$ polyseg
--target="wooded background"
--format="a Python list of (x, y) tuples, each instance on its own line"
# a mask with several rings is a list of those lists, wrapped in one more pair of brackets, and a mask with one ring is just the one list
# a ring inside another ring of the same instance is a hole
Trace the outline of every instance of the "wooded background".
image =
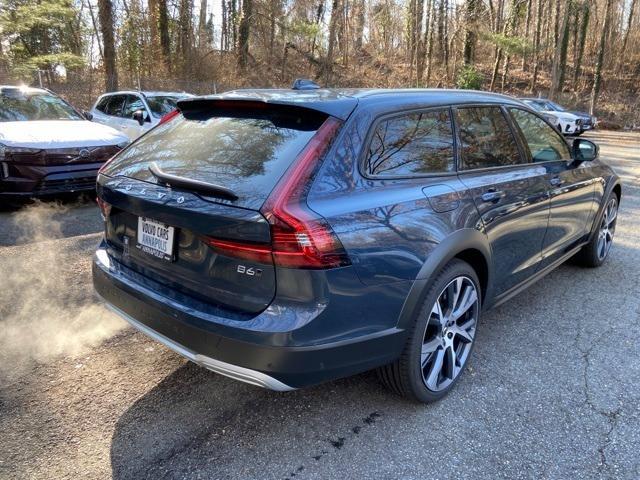
[(198, 93), (220, 92), (231, 88), (289, 86), (295, 77), (308, 77), (325, 86), (372, 87), (450, 87), (483, 89), (515, 95), (547, 96), (571, 107), (585, 109), (622, 126), (634, 127), (640, 124), (640, 25), (638, 0), (180, 0), (0, 0), (0, 83), (22, 82), (50, 87), (81, 107), (87, 108), (101, 92), (126, 88), (183, 90)]

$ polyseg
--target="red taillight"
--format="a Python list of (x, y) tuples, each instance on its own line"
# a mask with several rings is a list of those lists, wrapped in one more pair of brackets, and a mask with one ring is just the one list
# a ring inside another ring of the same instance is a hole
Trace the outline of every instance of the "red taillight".
[(271, 245), (257, 245), (240, 242), (206, 238), (206, 243), (225, 255), (263, 263), (274, 262), (277, 266), (294, 268), (325, 269), (351, 265), (350, 260), (340, 241), (324, 218), (307, 207), (306, 196), (323, 157), (341, 125), (340, 121), (331, 117), (325, 121), (276, 186), (265, 202), (261, 211), (271, 226)]
[(217, 252), (230, 257), (238, 258), (259, 263), (266, 263), (270, 264), (272, 261), (272, 249), (270, 245), (261, 245), (225, 240), (209, 237), (203, 237), (203, 241), (210, 246), (214, 248)]
[(162, 117), (161, 118), (159, 122), (159, 125), (163, 124), (171, 120), (175, 117), (180, 114), (180, 110), (176, 109), (166, 114)]
[(105, 220), (109, 217), (111, 210), (111, 205), (99, 197), (96, 197), (96, 201), (100, 209), (103, 220)]

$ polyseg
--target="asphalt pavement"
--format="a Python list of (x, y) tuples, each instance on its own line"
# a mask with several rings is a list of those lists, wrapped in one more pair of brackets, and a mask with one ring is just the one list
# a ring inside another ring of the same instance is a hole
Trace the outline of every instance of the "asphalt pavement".
[(601, 144), (601, 154), (622, 176), (623, 196), (614, 245), (607, 263), (597, 270), (566, 264), (506, 304), (485, 314), (468, 371), (448, 397), (439, 403), (425, 406), (408, 402), (382, 389), (374, 374), (369, 373), (290, 393), (271, 392), (236, 382), (198, 367), (133, 330), (103, 308), (93, 295), (90, 279), (90, 258), (103, 229), (97, 208), (86, 198), (42, 203), (0, 211), (0, 479), (164, 479), (335, 479), (349, 478), (564, 479), (640, 479), (640, 133), (595, 132), (585, 135)]

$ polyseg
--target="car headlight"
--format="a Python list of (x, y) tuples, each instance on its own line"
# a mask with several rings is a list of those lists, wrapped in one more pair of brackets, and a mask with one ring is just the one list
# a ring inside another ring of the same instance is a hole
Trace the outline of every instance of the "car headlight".
[(44, 150), (35, 148), (18, 147), (10, 146), (4, 146), (4, 160), (9, 161), (18, 161), (26, 164), (39, 165), (45, 165), (45, 159)]

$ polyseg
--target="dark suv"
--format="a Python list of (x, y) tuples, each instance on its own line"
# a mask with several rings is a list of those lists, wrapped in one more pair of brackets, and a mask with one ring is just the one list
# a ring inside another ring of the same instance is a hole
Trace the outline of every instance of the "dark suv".
[(125, 149), (102, 169), (98, 179), (98, 198), (105, 220), (105, 238), (96, 253), (93, 270), (95, 288), (109, 306), (143, 332), (204, 367), (242, 381), (280, 391), (302, 387), (376, 368), (383, 382), (399, 393), (421, 401), (435, 401), (454, 386), (470, 357), (482, 311), (507, 300), (574, 255), (586, 266), (599, 266), (609, 253), (621, 191), (619, 180), (611, 168), (597, 159), (597, 145), (578, 138), (571, 149), (557, 131), (536, 113), (512, 98), (479, 92), (435, 90), (320, 90), (251, 90), (179, 101), (179, 113)]

